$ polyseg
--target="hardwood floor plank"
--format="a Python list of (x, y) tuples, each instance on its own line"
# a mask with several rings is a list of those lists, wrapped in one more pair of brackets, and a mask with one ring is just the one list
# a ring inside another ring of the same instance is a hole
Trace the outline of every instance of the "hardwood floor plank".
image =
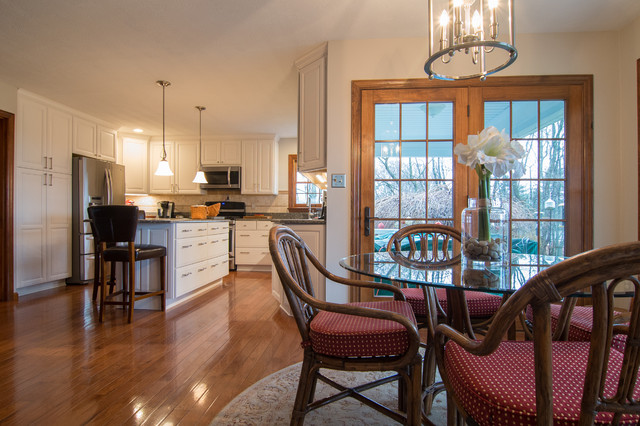
[(128, 325), (123, 311), (109, 306), (103, 324), (99, 324), (90, 286), (70, 286), (24, 297), (18, 302), (0, 303), (0, 390), (0, 421), (7, 424), (164, 424), (208, 424), (224, 405), (257, 380), (300, 360), (302, 356), (297, 329), (292, 318), (281, 312), (271, 293), (271, 277), (269, 273), (232, 272), (221, 287), (210, 291), (165, 313), (153, 311), (135, 310), (133, 325)]

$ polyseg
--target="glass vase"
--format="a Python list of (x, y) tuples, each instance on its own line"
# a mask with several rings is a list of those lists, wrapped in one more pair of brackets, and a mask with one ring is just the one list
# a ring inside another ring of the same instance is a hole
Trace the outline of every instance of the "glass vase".
[(508, 220), (507, 213), (504, 209), (492, 206), (490, 200), (482, 198), (478, 199), (469, 198), (469, 206), (462, 211), (461, 231), (462, 241), (462, 257), (463, 265), (474, 265), (483, 268), (491, 264), (508, 264)]

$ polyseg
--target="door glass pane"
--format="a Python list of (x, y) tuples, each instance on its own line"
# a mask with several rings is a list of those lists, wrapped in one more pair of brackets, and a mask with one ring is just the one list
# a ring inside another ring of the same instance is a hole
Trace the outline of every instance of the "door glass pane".
[(426, 139), (426, 103), (416, 103), (412, 104), (402, 104), (402, 140), (422, 140)]
[[(491, 180), (492, 201), (507, 209), (511, 222), (511, 233), (512, 263), (531, 264), (535, 273), (549, 264), (545, 256), (563, 256), (566, 250), (565, 218), (566, 164), (565, 113), (565, 100), (529, 100), (507, 102), (485, 102), (485, 124), (507, 129), (511, 128), (510, 137), (517, 140), (524, 147), (525, 155), (522, 161), (525, 169), (523, 176), (508, 176)], [(512, 126), (505, 126), (508, 120)]]
[(400, 113), (399, 104), (376, 104), (375, 109), (375, 140), (399, 140), (400, 135), (399, 134)]
[(374, 215), (378, 224), (382, 224), (384, 228), (374, 228), (376, 245), (380, 245), (379, 240), (389, 236), (387, 225), (393, 223), (397, 227), (430, 220), (453, 224), (453, 181), (454, 177), (453, 144), (453, 102), (412, 102), (397, 104), (376, 104), (375, 109), (375, 117), (374, 202)]

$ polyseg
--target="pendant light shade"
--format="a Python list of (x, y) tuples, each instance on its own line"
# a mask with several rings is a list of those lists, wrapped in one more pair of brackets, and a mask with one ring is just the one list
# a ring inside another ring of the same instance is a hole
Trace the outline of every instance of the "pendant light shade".
[(202, 166), (200, 158), (201, 158), (202, 132), (202, 111), (207, 108), (203, 106), (196, 106), (195, 108), (199, 110), (199, 142), (198, 149), (199, 167), (195, 177), (192, 183), (199, 183), (204, 184), (208, 183), (204, 174), (202, 170)]
[(155, 171), (155, 175), (160, 176), (172, 176), (173, 173), (167, 160), (166, 159), (165, 132), (165, 88), (171, 84), (169, 81), (159, 80), (155, 83), (162, 87), (163, 93), (163, 99), (162, 108), (163, 116), (162, 120), (163, 126), (163, 153), (161, 161), (159, 162), (157, 170)]

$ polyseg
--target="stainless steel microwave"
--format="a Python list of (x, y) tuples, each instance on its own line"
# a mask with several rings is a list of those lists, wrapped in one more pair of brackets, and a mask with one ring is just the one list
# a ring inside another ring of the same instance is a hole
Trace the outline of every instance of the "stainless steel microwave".
[(240, 189), (241, 177), (241, 168), (238, 166), (211, 166), (202, 168), (208, 183), (204, 184), (201, 184), (201, 188), (206, 189)]

